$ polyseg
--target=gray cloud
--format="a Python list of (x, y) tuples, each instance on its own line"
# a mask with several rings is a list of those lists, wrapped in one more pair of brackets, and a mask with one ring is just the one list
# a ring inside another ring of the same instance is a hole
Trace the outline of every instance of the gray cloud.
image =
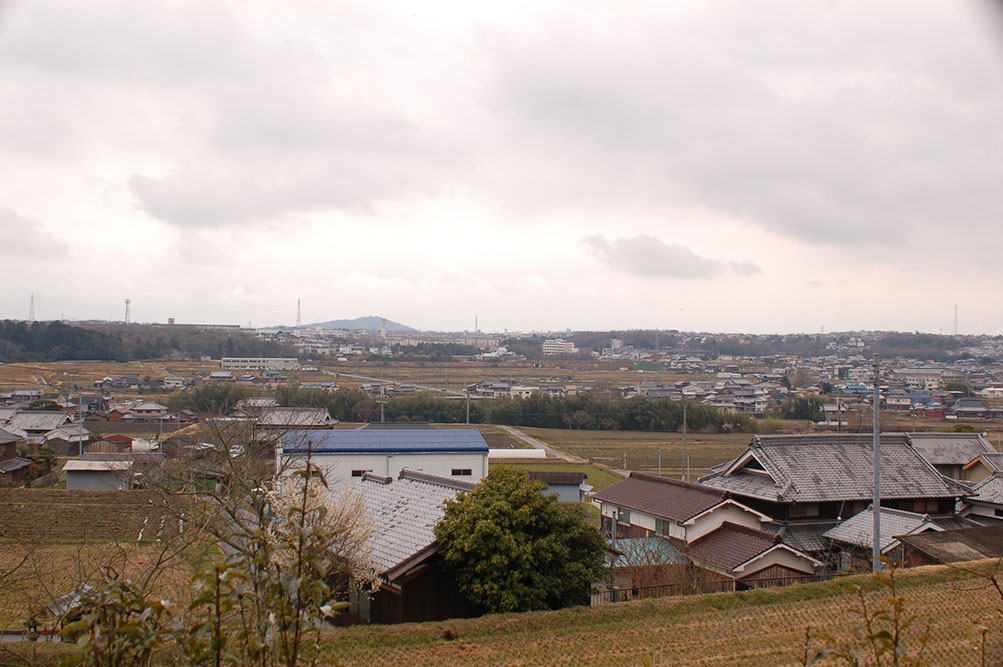
[(69, 255), (69, 244), (46, 231), (38, 221), (20, 214), (8, 208), (0, 207), (0, 255), (4, 256), (8, 262), (20, 259), (30, 259), (34, 261), (56, 260), (63, 259)]
[[(821, 4), (773, 6), (728, 5), (728, 11), (687, 5), (653, 16), (620, 15), (602, 23), (564, 15), (553, 25), (520, 34), (498, 34), (483, 45), (494, 61), (494, 78), (484, 94), (487, 105), (507, 122), (498, 130), (534, 169), (498, 171), (488, 189), (516, 206), (563, 207), (574, 201), (584, 208), (699, 209), (742, 217), (772, 232), (819, 243), (847, 245), (901, 243), (917, 228), (939, 229), (949, 222), (971, 233), (996, 233), (1001, 206), (994, 190), (1003, 179), (1003, 162), (991, 156), (1003, 148), (996, 122), (1003, 110), (1003, 59), (977, 24), (981, 14), (965, 4), (917, 6), (893, 3), (843, 3), (833, 10)], [(542, 171), (563, 174), (540, 188), (533, 187)]]
[(712, 278), (729, 270), (748, 275), (762, 272), (753, 262), (723, 262), (703, 257), (682, 245), (665, 243), (656, 237), (641, 234), (634, 237), (609, 240), (600, 234), (581, 238), (581, 245), (594, 257), (615, 270), (647, 278), (666, 278), (705, 279)]

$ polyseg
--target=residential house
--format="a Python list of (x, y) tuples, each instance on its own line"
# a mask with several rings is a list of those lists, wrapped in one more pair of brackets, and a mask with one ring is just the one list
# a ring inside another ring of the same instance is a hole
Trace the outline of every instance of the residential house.
[(996, 455), (996, 450), (986, 438), (984, 434), (970, 433), (913, 433), (908, 436), (914, 448), (939, 472), (953, 479), (966, 480), (970, 478), (964, 469), (969, 464), (982, 455)]
[(973, 398), (961, 398), (952, 404), (948, 412), (952, 418), (961, 420), (970, 419), (986, 419), (988, 415), (988, 411), (985, 405), (980, 399), (972, 397)]
[(348, 623), (388, 623), (419, 622), (471, 616), (474, 610), (459, 591), (455, 579), (442, 570), (433, 528), (443, 518), (445, 501), (456, 498), (457, 493), (474, 490), (474, 483), (431, 475), (408, 469), (403, 469), (394, 476), (383, 476), (366, 473), (354, 488), (363, 501), (364, 519), (375, 527), (368, 543), (377, 584), (372, 593), (360, 586), (353, 586), (349, 598), (351, 605), (343, 615)]
[(33, 462), (28, 459), (22, 458), (17, 455), (17, 445), (22, 439), (0, 427), (0, 487), (20, 487), (25, 485), (25, 478), (28, 468)]
[(592, 486), (585, 482), (586, 473), (570, 471), (529, 471), (530, 479), (547, 484), (547, 489), (543, 491), (544, 495), (556, 495), (559, 502), (585, 502), (587, 494), (592, 490)]
[(1003, 558), (1003, 523), (993, 525), (936, 532), (924, 532), (919, 534), (902, 536), (899, 539), (903, 548), (903, 560), (910, 566), (941, 564), (987, 559), (996, 559)]
[(91, 432), (81, 424), (67, 423), (43, 435), (43, 444), (58, 454), (65, 456), (78, 456), (85, 450), (91, 436)]
[(617, 539), (657, 538), (667, 540), (692, 563), (718, 580), (729, 582), (732, 590), (812, 578), (820, 562), (796, 547), (783, 543), (778, 530), (763, 530), (771, 521), (770, 517), (732, 498), (730, 494), (710, 487), (634, 471), (628, 478), (595, 494), (594, 498), (599, 501), (603, 531), (610, 535), (615, 521)]
[[(873, 497), (873, 463), (871, 434), (831, 434), (754, 436), (748, 449), (736, 459), (712, 468), (712, 472), (700, 480), (702, 484), (730, 493), (735, 500), (772, 518), (782, 529), (780, 533), (785, 542), (804, 551), (815, 553), (827, 551), (828, 543), (821, 535), (842, 520), (865, 510)], [(958, 527), (956, 509), (959, 500), (971, 491), (966, 485), (942, 475), (914, 448), (906, 434), (881, 434), (880, 439), (882, 506), (932, 515), (943, 528)]]
[(158, 421), (156, 420), (167, 418), (169, 409), (168, 407), (154, 402), (146, 402), (132, 408), (131, 412), (138, 420), (145, 421)]
[(280, 470), (295, 469), (310, 451), (313, 462), (324, 470), (331, 486), (360, 480), (367, 473), (390, 477), (396, 476), (405, 468), (443, 477), (472, 482), (476, 482), (488, 474), (488, 445), (478, 430), (474, 429), (400, 429), (307, 430), (293, 429), (282, 434), (278, 453)]
[(4, 428), (8, 431), (22, 438), (30, 444), (41, 444), (46, 434), (55, 429), (69, 422), (69, 418), (64, 412), (54, 411), (38, 411), (24, 410), (15, 413), (8, 424)]
[[(843, 521), (824, 533), (824, 537), (832, 541), (836, 551), (840, 553), (840, 569), (851, 569), (854, 560), (870, 562), (872, 555), (874, 520), (873, 505), (865, 510)], [(880, 553), (894, 562), (902, 561), (902, 550), (899, 537), (905, 535), (913, 535), (929, 531), (939, 531), (943, 530), (929, 515), (883, 507), (880, 511)]]
[(252, 418), (256, 427), (270, 429), (329, 429), (339, 422), (332, 418), (326, 408), (296, 407), (268, 407), (257, 409), (253, 408), (246, 411), (246, 416)]
[(1003, 521), (1003, 471), (994, 471), (993, 473), (974, 484), (971, 494), (966, 500), (965, 507), (962, 512), (966, 516), (986, 524), (988, 520), (997, 521)]

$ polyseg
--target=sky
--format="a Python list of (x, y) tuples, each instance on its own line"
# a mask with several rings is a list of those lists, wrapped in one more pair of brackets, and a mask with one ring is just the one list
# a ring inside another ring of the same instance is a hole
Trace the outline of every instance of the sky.
[(615, 2), (218, 2), (0, 0), (0, 318), (27, 319), (32, 294), (37, 319), (122, 319), (128, 297), (133, 321), (291, 326), (300, 299), (303, 323), (376, 314), (422, 329), (482, 331), (661, 329), (761, 333), (873, 330), (952, 332), (957, 304), (959, 333), (1003, 333), (998, 293), (1003, 273), (1003, 15), (994, 4), (962, 1)]

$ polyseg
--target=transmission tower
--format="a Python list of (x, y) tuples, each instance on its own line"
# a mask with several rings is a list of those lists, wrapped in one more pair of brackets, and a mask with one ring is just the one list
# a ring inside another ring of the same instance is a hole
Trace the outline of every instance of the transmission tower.
[(958, 307), (956, 303), (954, 307), (953, 334), (956, 338), (958, 334)]
[(31, 323), (35, 322), (36, 317), (35, 314), (35, 305), (34, 296), (32, 292), (30, 296), (29, 318), (29, 322)]
[(298, 297), (297, 302), (297, 311), (296, 324), (297, 328), (301, 327), (301, 301)]
[(127, 298), (124, 300), (125, 306), (125, 313), (124, 322), (128, 324), (130, 321), (131, 316), (130, 309), (131, 299)]

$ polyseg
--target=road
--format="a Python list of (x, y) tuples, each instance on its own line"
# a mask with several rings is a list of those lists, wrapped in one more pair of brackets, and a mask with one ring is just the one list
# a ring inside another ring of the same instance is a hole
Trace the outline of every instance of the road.
[(503, 425), (495, 425), (517, 438), (534, 447), (545, 451), (549, 457), (559, 458), (569, 462), (580, 462), (581, 459), (573, 458), (533, 437), (525, 434), (512, 427)]

